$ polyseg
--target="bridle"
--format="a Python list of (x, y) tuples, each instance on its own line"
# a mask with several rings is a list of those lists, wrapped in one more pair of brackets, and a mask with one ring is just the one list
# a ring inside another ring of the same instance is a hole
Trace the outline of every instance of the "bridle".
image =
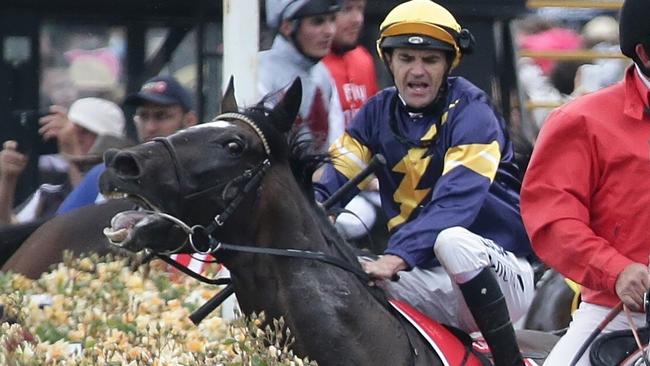
[[(171, 141), (166, 137), (157, 137), (153, 141), (162, 144), (170, 157), (179, 187), (180, 202), (198, 199), (218, 189), (222, 190), (222, 198), (226, 202), (224, 210), (216, 214), (208, 226), (199, 225), (189, 226), (176, 217), (160, 212), (154, 212), (161, 216), (172, 221), (182, 228), (188, 235), (189, 242), (193, 250), (201, 254), (212, 254), (210, 250), (206, 250), (206, 240), (209, 240), (218, 228), (224, 225), (248, 194), (259, 187), (262, 179), (270, 166), (270, 149), (267, 139), (259, 127), (248, 116), (238, 113), (225, 113), (216, 117), (211, 121), (224, 120), (238, 120), (244, 122), (254, 130), (262, 142), (265, 154), (265, 159), (253, 168), (245, 170), (239, 175), (226, 182), (220, 182), (196, 192), (188, 193), (190, 189), (188, 184), (187, 173), (179, 161), (178, 155)], [(163, 254), (172, 254), (181, 250), (186, 243), (182, 243), (179, 247)], [(238, 190), (231, 198), (225, 197), (232, 187)]]
[[(229, 187), (238, 187), (238, 192), (228, 201), (224, 210), (216, 214), (209, 225), (189, 225), (178, 218), (163, 212), (155, 211), (151, 213), (171, 221), (183, 230), (187, 236), (187, 240), (174, 249), (164, 252), (155, 253), (159, 256), (167, 256), (180, 252), (188, 242), (193, 251), (200, 254), (209, 254), (215, 256), (219, 253), (226, 252), (234, 252), (316, 260), (336, 266), (353, 274), (365, 283), (369, 281), (368, 275), (359, 268), (337, 257), (320, 252), (291, 249), (263, 248), (250, 245), (241, 245), (225, 243), (214, 238), (215, 232), (225, 224), (246, 197), (253, 191), (258, 189), (264, 176), (270, 167), (271, 150), (267, 138), (259, 126), (249, 117), (240, 113), (224, 113), (212, 120), (237, 120), (243, 122), (254, 130), (264, 147), (265, 157), (259, 164), (226, 182), (219, 183), (197, 192), (187, 193), (189, 189), (187, 173), (180, 163), (175, 148), (169, 139), (162, 137), (154, 139), (153, 141), (162, 143), (171, 158), (176, 177), (179, 185), (180, 196), (184, 199), (196, 199), (222, 187), (225, 194)], [(191, 271), (182, 271), (195, 278), (204, 282), (208, 279)]]

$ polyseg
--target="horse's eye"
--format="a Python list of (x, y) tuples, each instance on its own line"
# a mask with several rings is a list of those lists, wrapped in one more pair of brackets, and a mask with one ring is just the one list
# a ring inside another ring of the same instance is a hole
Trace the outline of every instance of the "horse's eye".
[(243, 152), (244, 148), (242, 144), (240, 142), (236, 141), (231, 141), (226, 144), (226, 147), (229, 153), (233, 155), (239, 155)]

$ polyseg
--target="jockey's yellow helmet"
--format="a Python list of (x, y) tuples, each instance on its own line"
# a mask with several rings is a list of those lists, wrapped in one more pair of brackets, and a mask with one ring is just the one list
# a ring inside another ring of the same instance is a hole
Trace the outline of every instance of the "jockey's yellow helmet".
[(384, 60), (384, 52), (390, 49), (399, 48), (410, 48), (437, 49), (450, 52), (452, 56), (451, 68), (457, 66), (463, 54), (470, 53), (475, 39), (467, 29), (463, 29), (452, 14), (444, 7), (430, 0), (410, 0), (397, 6), (390, 11), (380, 26), (380, 36), (376, 43), (379, 56)]

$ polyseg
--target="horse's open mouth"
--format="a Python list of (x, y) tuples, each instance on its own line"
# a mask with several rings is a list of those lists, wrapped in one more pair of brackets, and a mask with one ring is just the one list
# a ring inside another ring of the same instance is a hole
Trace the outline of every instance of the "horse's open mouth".
[(104, 228), (103, 233), (113, 245), (121, 247), (126, 247), (133, 237), (134, 230), (149, 223), (158, 217), (157, 212), (161, 211), (153, 205), (147, 200), (140, 196), (118, 192), (112, 192), (104, 196), (109, 199), (121, 199), (126, 198), (136, 203), (137, 209), (124, 211), (117, 214), (111, 219), (110, 227)]

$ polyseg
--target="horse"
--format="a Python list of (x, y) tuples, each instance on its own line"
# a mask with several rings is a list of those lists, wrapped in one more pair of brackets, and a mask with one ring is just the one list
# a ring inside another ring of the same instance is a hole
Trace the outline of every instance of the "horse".
[[(232, 79), (222, 101), (222, 114), (214, 120), (138, 146), (104, 154), (107, 169), (100, 178), (100, 189), (106, 197), (131, 199), (143, 208), (118, 214), (104, 233), (116, 246), (133, 251), (147, 250), (157, 253), (178, 253), (209, 252), (230, 270), (232, 285), (244, 315), (264, 312), (267, 320), (283, 317), (294, 338), (293, 351), (317, 361), (319, 365), (449, 365), (411, 325), (403, 321), (390, 305), (381, 289), (368, 284), (368, 277), (361, 269), (354, 248), (342, 240), (320, 206), (314, 202), (311, 183), (314, 167), (305, 156), (306, 146), (297, 138), (287, 142), (301, 99), (301, 85), (298, 78), (289, 88), (274, 109), (267, 109), (261, 104), (240, 111), (234, 96)], [(458, 365), (465, 356), (467, 365), (480, 365), (477, 357), (469, 351), (459, 355)]]
[(119, 252), (115, 246), (110, 245), (108, 239), (102, 234), (102, 229), (110, 224), (111, 219), (115, 214), (133, 207), (132, 203), (127, 200), (112, 200), (98, 205), (90, 205), (62, 215), (57, 216), (42, 223), (40, 222), (30, 223), (17, 227), (17, 234), (10, 240), (4, 244), (3, 263), (0, 271), (9, 271), (22, 274), (30, 278), (35, 279), (48, 270), (51, 265), (63, 261), (63, 251), (69, 250), (75, 255), (92, 252), (102, 255)]
[(537, 286), (536, 292), (530, 307), (527, 313), (523, 328), (526, 329), (560, 333), (564, 332), (569, 325), (571, 318), (572, 311), (577, 307), (579, 294), (573, 290), (566, 281), (565, 277), (553, 270), (548, 270), (544, 275)]

